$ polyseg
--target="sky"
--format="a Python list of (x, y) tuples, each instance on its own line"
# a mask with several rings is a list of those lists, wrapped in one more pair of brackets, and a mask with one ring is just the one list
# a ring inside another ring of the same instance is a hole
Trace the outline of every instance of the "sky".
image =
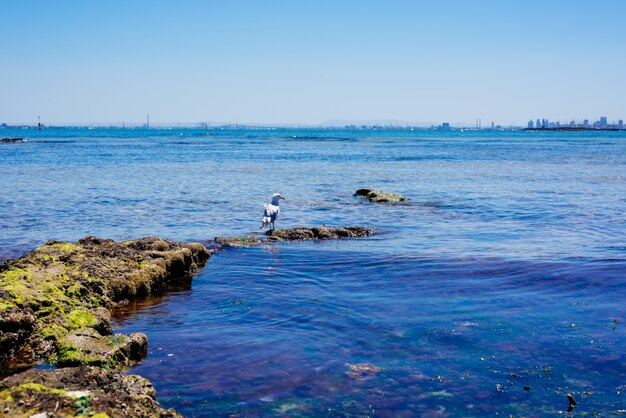
[(191, 123), (321, 124), (327, 121), (400, 121), (421, 124), (448, 122), (458, 124), (475, 122), (525, 125), (529, 119), (544, 118), (561, 121), (606, 118), (610, 120), (626, 119), (626, 1), (618, 0), (498, 0), (379, 1), (361, 0), (168, 1), (150, 0), (68, 1), (0, 0), (0, 123), (36, 123), (38, 115), (47, 124), (143, 123), (148, 113), (153, 124)]

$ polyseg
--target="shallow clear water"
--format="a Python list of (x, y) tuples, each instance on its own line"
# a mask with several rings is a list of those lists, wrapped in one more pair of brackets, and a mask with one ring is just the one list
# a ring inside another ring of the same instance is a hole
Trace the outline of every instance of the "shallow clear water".
[[(116, 130), (49, 129), (41, 132), (0, 130), (0, 136), (26, 136), (28, 143), (0, 145), (0, 259), (15, 257), (50, 239), (75, 240), (88, 234), (121, 240), (153, 235), (180, 240), (200, 240), (257, 231), (263, 203), (276, 191), (287, 198), (276, 227), (304, 225), (361, 225), (381, 228), (385, 233), (365, 240), (289, 243), (218, 252), (190, 283), (178, 283), (169, 294), (132, 303), (116, 320), (115, 332), (145, 331), (151, 341), (148, 357), (131, 371), (149, 378), (157, 388), (160, 402), (189, 416), (267, 415), (392, 416), (474, 416), (501, 414), (540, 416), (568, 410), (567, 392), (577, 400), (576, 413), (626, 410), (625, 297), (626, 274), (626, 134), (620, 133), (429, 132), (280, 130), (276, 131)], [(374, 205), (351, 195), (362, 186), (404, 193), (411, 201), (397, 205)], [(355, 372), (353, 366), (371, 364), (369, 371)]]

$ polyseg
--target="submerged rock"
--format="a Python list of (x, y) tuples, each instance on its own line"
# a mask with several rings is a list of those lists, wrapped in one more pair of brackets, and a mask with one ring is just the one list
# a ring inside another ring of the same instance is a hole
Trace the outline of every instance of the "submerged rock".
[(376, 229), (355, 226), (335, 228), (324, 226), (318, 227), (298, 227), (287, 229), (279, 229), (266, 231), (263, 235), (257, 234), (240, 237), (216, 237), (214, 241), (217, 245), (227, 247), (249, 247), (258, 245), (265, 242), (280, 241), (317, 240), (345, 238), (356, 238), (369, 236), (380, 232)]
[(61, 365), (94, 364), (110, 367), (124, 366), (139, 358), (146, 348), (147, 341), (144, 334), (111, 336), (110, 309), (125, 299), (161, 291), (170, 279), (192, 273), (198, 266), (209, 258), (210, 254), (203, 245), (196, 243), (186, 244), (152, 237), (117, 243), (111, 240), (87, 236), (75, 243), (51, 241), (20, 258), (0, 263), (0, 373), (5, 374), (38, 361)]
[(369, 377), (376, 375), (379, 372), (383, 370), (382, 368), (374, 365), (370, 363), (364, 363), (358, 364), (348, 365), (348, 369), (347, 374), (350, 377), (357, 379)]
[(399, 194), (393, 193), (389, 193), (371, 189), (359, 189), (355, 192), (355, 196), (360, 196), (368, 199), (369, 201), (379, 203), (388, 203), (404, 201), (409, 200), (404, 196)]
[(14, 143), (21, 142), (25, 142), (27, 141), (23, 138), (2, 138), (0, 141), (0, 142), (5, 143)]
[(156, 391), (149, 381), (137, 375), (127, 375), (115, 370), (107, 370), (96, 367), (82, 366), (47, 371), (32, 369), (0, 381), (0, 410), (7, 416), (25, 417), (40, 416), (54, 417), (91, 416), (99, 418), (110, 417), (181, 417), (175, 410), (164, 410), (156, 400)]

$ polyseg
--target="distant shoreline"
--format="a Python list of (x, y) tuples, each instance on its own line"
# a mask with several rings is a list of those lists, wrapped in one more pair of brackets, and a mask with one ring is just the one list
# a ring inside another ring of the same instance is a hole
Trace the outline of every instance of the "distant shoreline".
[(591, 128), (579, 127), (551, 127), (549, 128), (523, 128), (524, 131), (625, 131), (626, 128), (595, 128), (589, 127)]
[(171, 125), (153, 126), (148, 127), (131, 125), (122, 126), (110, 125), (106, 126), (94, 125), (50, 125), (41, 127), (30, 125), (0, 125), (0, 133), (6, 130), (36, 130), (43, 131), (51, 129), (68, 130), (80, 129), (93, 130), (144, 130), (148, 131), (181, 130), (226, 131), (232, 130), (253, 131), (276, 131), (280, 130), (291, 131), (304, 130), (327, 131), (335, 130), (356, 131), (419, 131), (460, 132), (471, 131), (475, 132), (486, 131), (513, 131), (546, 132), (550, 131), (559, 132), (571, 132), (626, 131), (626, 128), (613, 127), (597, 128), (592, 127), (568, 126), (537, 128), (526, 128), (514, 126), (488, 128), (468, 127), (449, 127), (433, 126), (429, 127), (417, 126), (395, 126), (369, 125), (359, 126), (296, 126), (234, 125), (223, 125), (205, 126), (191, 125), (175, 126)]

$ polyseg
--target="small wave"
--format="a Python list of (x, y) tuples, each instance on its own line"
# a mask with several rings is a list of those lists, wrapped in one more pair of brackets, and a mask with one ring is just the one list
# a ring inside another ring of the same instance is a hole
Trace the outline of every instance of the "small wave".
[(76, 143), (79, 141), (75, 140), (58, 140), (60, 139), (53, 140), (41, 139), (38, 139), (34, 140), (28, 140), (23, 142), (27, 142), (32, 143), (55, 144), (67, 144)]
[(619, 183), (626, 182), (626, 177), (618, 176), (597, 176), (593, 178), (596, 180), (608, 182), (617, 182)]

